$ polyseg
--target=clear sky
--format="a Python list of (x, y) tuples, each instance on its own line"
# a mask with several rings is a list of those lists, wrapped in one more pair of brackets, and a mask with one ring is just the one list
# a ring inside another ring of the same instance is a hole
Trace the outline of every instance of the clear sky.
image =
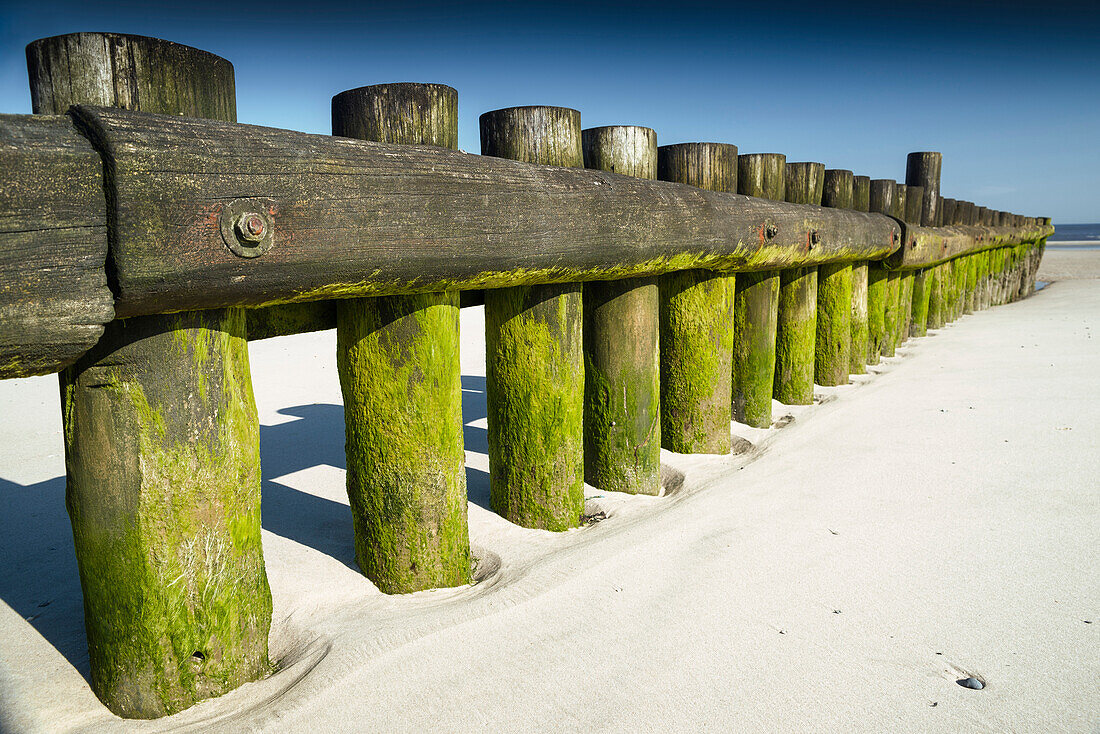
[(948, 2), (800, 3), (787, 2), (701, 3), (690, 0), (544, 3), (334, 2), (330, 0), (252, 3), (179, 2), (162, 8), (154, 1), (106, 3), (0, 0), (0, 113), (30, 113), (24, 46), (36, 38), (77, 31), (111, 31), (161, 37), (216, 53), (235, 64), (239, 121), (319, 133), (330, 133), (330, 96), (349, 88), (382, 82), (413, 81), (448, 83), (460, 92), (460, 148), (479, 153), (478, 116), (484, 111), (512, 105), (545, 104), (579, 108), (583, 125), (640, 124), (656, 129), (659, 144), (694, 141), (734, 142), (742, 152), (782, 152), (792, 161), (811, 160), (876, 178), (903, 179), (906, 152), (936, 149), (944, 154), (942, 194), (1021, 214), (1051, 216), (1059, 223), (1100, 221), (1100, 56), (1100, 16), (1093, 3)]

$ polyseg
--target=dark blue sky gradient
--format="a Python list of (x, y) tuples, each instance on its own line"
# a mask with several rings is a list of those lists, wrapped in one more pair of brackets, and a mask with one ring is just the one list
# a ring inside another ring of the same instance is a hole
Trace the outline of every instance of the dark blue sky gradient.
[(1091, 3), (931, 2), (710, 4), (697, 2), (565, 3), (343, 3), (327, 2), (225, 4), (199, 1), (160, 9), (154, 2), (0, 2), (0, 112), (30, 113), (24, 46), (36, 38), (77, 31), (112, 31), (162, 37), (219, 54), (236, 66), (239, 121), (327, 134), (330, 130), (330, 98), (344, 89), (380, 82), (419, 81), (447, 83), (459, 90), (461, 148), (479, 153), (477, 118), (483, 111), (520, 104), (549, 104), (579, 108), (583, 125), (640, 124), (655, 128), (660, 144), (703, 140), (735, 143), (742, 152), (783, 152), (791, 161), (812, 160), (877, 178), (903, 179), (906, 152), (936, 149), (944, 153), (942, 194), (1024, 214), (1053, 216), (1056, 222), (1100, 222), (1100, 202), (1094, 181), (1100, 166), (1100, 17)]

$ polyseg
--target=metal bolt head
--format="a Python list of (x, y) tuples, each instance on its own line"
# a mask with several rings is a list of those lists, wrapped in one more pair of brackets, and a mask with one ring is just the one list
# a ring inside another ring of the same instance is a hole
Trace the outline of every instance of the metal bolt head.
[(267, 226), (265, 220), (260, 214), (253, 212), (247, 212), (240, 215), (237, 219), (235, 226), (236, 232), (243, 241), (256, 243), (261, 242), (265, 237), (267, 233)]
[(896, 230), (892, 232), (892, 242), (896, 244), (899, 240), (899, 234)]
[(764, 234), (767, 239), (771, 239), (777, 236), (779, 229), (775, 224), (769, 223), (765, 227)]
[(812, 245), (820, 244), (821, 238), (819, 230), (815, 229), (810, 232), (810, 241)]

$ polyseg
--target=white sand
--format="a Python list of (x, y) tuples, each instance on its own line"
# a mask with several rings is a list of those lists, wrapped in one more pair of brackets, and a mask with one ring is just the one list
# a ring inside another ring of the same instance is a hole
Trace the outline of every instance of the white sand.
[[(79, 587), (63, 500), (64, 488), (56, 379), (0, 381), (0, 729), (13, 732), (264, 731), (578, 731), (1088, 731), (1100, 722), (1100, 334), (1100, 281), (1057, 282), (1026, 301), (975, 314), (908, 346), (851, 386), (821, 390), (822, 404), (775, 412), (795, 417), (784, 429), (734, 429), (757, 447), (734, 458), (665, 455), (667, 495), (656, 499), (590, 491), (589, 510), (604, 509), (608, 520), (560, 535), (514, 527), (488, 511), (480, 310), (463, 312), (471, 538), (480, 560), (476, 586), (397, 597), (382, 595), (355, 570), (344, 485), (343, 429), (332, 332), (252, 344), (264, 463), (264, 548), (276, 606), (270, 648), (283, 667), (272, 677), (159, 722), (131, 722), (112, 717), (88, 689)], [(954, 681), (971, 674), (989, 683), (983, 691), (965, 690)], [(1096, 252), (1080, 255), (1097, 268)]]

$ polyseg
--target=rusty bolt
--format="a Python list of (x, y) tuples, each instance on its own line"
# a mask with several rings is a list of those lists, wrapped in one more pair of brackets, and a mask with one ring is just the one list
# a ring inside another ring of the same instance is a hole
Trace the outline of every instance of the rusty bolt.
[(896, 230), (892, 232), (892, 242), (896, 244), (899, 240), (899, 234)]
[(253, 212), (247, 212), (240, 215), (237, 219), (235, 226), (236, 231), (241, 239), (247, 242), (257, 243), (262, 241), (267, 236), (267, 226), (265, 220), (260, 214)]
[(810, 232), (810, 241), (812, 245), (820, 244), (821, 236), (819, 230), (815, 229)]
[(765, 225), (764, 232), (765, 238), (770, 240), (774, 238), (779, 232), (778, 228), (775, 224), (769, 223)]

